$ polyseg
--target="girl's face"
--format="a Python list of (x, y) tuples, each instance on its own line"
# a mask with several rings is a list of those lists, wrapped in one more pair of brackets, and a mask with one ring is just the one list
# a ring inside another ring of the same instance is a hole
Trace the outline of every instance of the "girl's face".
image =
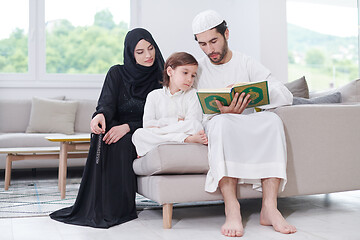
[(167, 73), (170, 79), (169, 86), (170, 91), (173, 95), (176, 92), (181, 91), (179, 90), (185, 91), (189, 90), (192, 86), (197, 73), (196, 74), (198, 67), (197, 65), (182, 65), (184, 66), (179, 66), (174, 69), (173, 69), (169, 66), (167, 69)]
[(137, 43), (137, 44), (134, 51), (134, 56), (137, 63), (137, 64), (148, 67), (152, 66), (154, 64), (155, 56), (155, 48), (152, 44), (147, 41), (143, 39)]

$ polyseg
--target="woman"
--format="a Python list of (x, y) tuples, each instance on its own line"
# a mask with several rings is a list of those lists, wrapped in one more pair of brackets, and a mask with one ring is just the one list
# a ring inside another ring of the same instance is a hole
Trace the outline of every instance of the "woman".
[(124, 44), (124, 65), (116, 65), (111, 67), (107, 74), (98, 103), (97, 107), (90, 125), (92, 133), (91, 144), (78, 195), (74, 205), (57, 211), (51, 214), (51, 218), (65, 223), (102, 228), (106, 228), (129, 221), (137, 217), (135, 201), (136, 185), (136, 178), (132, 168), (132, 163), (137, 155), (131, 140), (133, 132), (138, 128), (142, 127), (143, 110), (147, 94), (151, 91), (161, 87), (160, 83), (164, 62), (160, 50), (149, 32), (144, 29), (138, 28), (127, 33)]

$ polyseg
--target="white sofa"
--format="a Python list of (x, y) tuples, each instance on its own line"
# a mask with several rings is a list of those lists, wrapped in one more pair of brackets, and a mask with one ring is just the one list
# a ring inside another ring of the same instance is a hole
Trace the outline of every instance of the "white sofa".
[[(51, 142), (45, 139), (45, 136), (57, 135), (53, 133), (25, 133), (29, 123), (32, 104), (32, 99), (7, 100), (1, 99), (0, 102), (0, 148), (27, 147), (36, 147), (59, 146), (59, 143), (55, 142)], [(92, 115), (95, 111), (97, 100), (83, 100), (65, 99), (65, 101), (69, 100), (77, 102), (77, 106), (74, 125), (75, 134), (90, 133), (90, 129), (89, 125), (91, 120)], [(15, 161), (13, 163), (12, 168), (41, 168), (58, 167), (58, 161), (51, 159), (47, 160), (37, 160)], [(84, 166), (86, 159), (72, 159), (68, 162), (68, 166)], [(6, 154), (0, 154), (0, 169), (5, 169), (5, 164)]]
[[(341, 90), (346, 103), (336, 104), (309, 104), (280, 107), (274, 111), (283, 120), (287, 145), (287, 175), (288, 181), (284, 192), (280, 193), (279, 197), (337, 192), (352, 190), (360, 190), (360, 107), (360, 80), (356, 80), (354, 86)], [(165, 144), (159, 146), (144, 156), (135, 160), (133, 165), (138, 181), (138, 192), (144, 196), (157, 202), (163, 206), (163, 216), (164, 228), (171, 228), (172, 211), (174, 203), (178, 203), (202, 201), (221, 200), (222, 197), (218, 189), (215, 193), (208, 193), (204, 191), (205, 180), (208, 169), (207, 152), (207, 147), (199, 144)], [(260, 192), (254, 190), (248, 185), (238, 185), (238, 198), (257, 198), (262, 196)]]

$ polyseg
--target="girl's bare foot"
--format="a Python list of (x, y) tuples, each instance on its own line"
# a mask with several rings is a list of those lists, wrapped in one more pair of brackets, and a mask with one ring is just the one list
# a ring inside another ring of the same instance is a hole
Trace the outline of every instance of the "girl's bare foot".
[(184, 140), (184, 142), (189, 143), (198, 143), (206, 145), (208, 144), (208, 140), (206, 135), (204, 131), (205, 130), (202, 130), (197, 133), (193, 135), (191, 135)]

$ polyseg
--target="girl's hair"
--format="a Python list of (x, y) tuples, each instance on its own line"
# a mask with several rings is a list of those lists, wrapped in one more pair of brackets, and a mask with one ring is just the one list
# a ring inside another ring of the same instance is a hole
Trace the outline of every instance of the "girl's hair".
[(198, 65), (198, 63), (196, 59), (190, 54), (185, 52), (175, 52), (177, 53), (173, 53), (166, 61), (164, 66), (163, 77), (162, 85), (167, 87), (169, 86), (170, 78), (167, 73), (167, 68), (170, 67), (175, 70), (178, 66), (191, 65)]

